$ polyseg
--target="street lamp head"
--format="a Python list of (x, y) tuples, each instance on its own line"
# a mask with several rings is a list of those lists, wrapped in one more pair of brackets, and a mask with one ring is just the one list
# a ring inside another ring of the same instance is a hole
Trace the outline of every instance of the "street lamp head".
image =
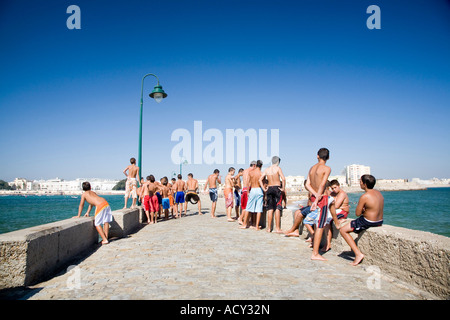
[(154, 88), (152, 92), (152, 93), (149, 94), (150, 97), (155, 99), (156, 102), (159, 103), (163, 100), (162, 99), (167, 97), (167, 95), (162, 88), (162, 86), (158, 83)]

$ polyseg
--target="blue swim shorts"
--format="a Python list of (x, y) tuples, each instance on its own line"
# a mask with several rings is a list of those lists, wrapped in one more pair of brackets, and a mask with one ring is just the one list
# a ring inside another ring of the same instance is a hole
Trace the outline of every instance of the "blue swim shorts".
[(185, 198), (184, 193), (183, 191), (178, 191), (176, 194), (175, 203), (180, 204), (178, 203), (183, 203), (185, 202)]
[(218, 197), (218, 193), (216, 188), (210, 188), (209, 191), (210, 198), (212, 202), (217, 202)]
[(170, 209), (170, 202), (169, 198), (164, 198), (163, 197), (162, 202), (163, 209)]
[[(318, 219), (319, 213), (319, 208), (311, 212), (310, 209), (309, 205), (307, 208), (309, 209), (304, 211), (307, 211), (307, 215), (305, 217), (303, 221), (304, 224), (307, 224), (312, 226), (315, 224), (317, 217)], [(302, 213), (303, 215), (303, 212)]]
[(250, 212), (256, 213), (261, 212), (262, 214), (263, 210), (264, 194), (261, 188), (252, 188), (250, 191), (249, 197), (246, 209), (249, 213)]
[(234, 189), (235, 201), (235, 206), (240, 206), (241, 200), (241, 193), (239, 191), (235, 190)]

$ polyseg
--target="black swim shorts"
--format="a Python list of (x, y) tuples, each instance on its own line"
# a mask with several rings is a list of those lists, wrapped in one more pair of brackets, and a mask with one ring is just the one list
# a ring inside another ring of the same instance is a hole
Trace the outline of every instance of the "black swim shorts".
[(279, 186), (269, 186), (267, 192), (266, 191), (267, 205), (267, 209), (270, 210), (274, 210), (278, 209), (278, 210), (282, 211), (283, 208), (281, 204), (282, 200), (282, 196), (281, 198), (282, 193)]
[(351, 221), (351, 227), (353, 228), (353, 232), (358, 233), (362, 232), (361, 231), (369, 229), (371, 227), (377, 227), (382, 225), (383, 224), (383, 220), (377, 221), (371, 221), (366, 219), (362, 216), (360, 216), (360, 217), (356, 219)]

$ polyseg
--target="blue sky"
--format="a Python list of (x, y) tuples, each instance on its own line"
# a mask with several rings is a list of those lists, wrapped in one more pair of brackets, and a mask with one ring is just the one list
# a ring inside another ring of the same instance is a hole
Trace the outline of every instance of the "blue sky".
[[(283, 1), (248, 0), (186, 1), (83, 1), (41, 0), (37, 1), (3, 0), (0, 5), (0, 126), (2, 130), (0, 141), (0, 179), (11, 181), (16, 177), (35, 179), (94, 177), (120, 179), (130, 157), (138, 157), (139, 107), (142, 77), (148, 73), (157, 74), (168, 97), (158, 104), (148, 97), (157, 81), (151, 77), (145, 78), (144, 91), (143, 170), (145, 175), (164, 176), (180, 170), (171, 160), (171, 151), (178, 142), (171, 141), (172, 131), (184, 127), (193, 134), (194, 120), (202, 121), (204, 131), (211, 128), (220, 130), (225, 137), (225, 129), (279, 129), (281, 165), (286, 175), (306, 175), (310, 166), (316, 162), (316, 152), (321, 147), (330, 148), (332, 174), (340, 174), (346, 165), (357, 163), (370, 166), (376, 178), (450, 178), (450, 61), (450, 1), (363, 1)], [(225, 174), (230, 164), (204, 165), (187, 164), (183, 169), (183, 173), (192, 172), (198, 179), (205, 178), (216, 166)], [(70, 30), (66, 27), (67, 7), (74, 4), (81, 8), (81, 30)], [(366, 25), (368, 5), (377, 4), (381, 10), (381, 30), (369, 30)]]

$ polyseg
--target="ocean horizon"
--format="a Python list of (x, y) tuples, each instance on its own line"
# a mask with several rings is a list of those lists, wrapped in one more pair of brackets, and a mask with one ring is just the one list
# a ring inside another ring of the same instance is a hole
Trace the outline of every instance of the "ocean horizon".
[[(384, 214), (384, 224), (416, 230), (425, 231), (445, 236), (450, 238), (450, 207), (441, 205), (450, 201), (450, 188), (431, 188), (424, 190), (388, 191), (381, 191), (385, 199)], [(81, 196), (73, 195), (2, 195), (0, 199), (0, 234), (49, 223), (70, 218), (78, 214), (78, 208)], [(102, 195), (109, 203), (113, 211), (124, 207), (124, 195)], [(361, 193), (348, 193), (351, 207), (349, 218), (356, 218), (355, 209)], [(86, 213), (88, 206), (86, 202), (82, 215)], [(130, 207), (132, 201), (130, 199), (127, 206)], [(90, 215), (94, 216), (94, 209)]]

